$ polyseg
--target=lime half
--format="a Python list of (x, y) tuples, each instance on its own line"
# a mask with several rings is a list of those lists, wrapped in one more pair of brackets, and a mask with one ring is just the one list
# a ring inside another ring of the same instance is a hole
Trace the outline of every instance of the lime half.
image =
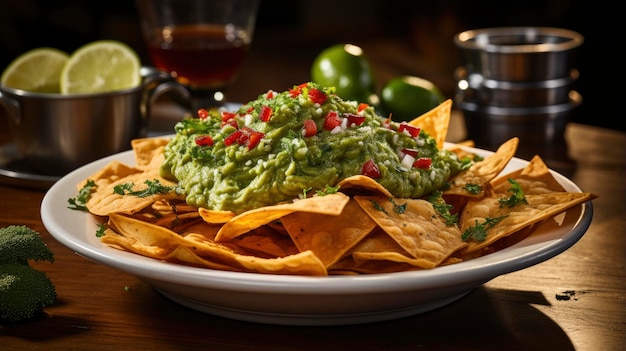
[(135, 51), (124, 43), (110, 40), (102, 40), (89, 43), (76, 50), (70, 57), (61, 74), (61, 94), (81, 94), (107, 92), (132, 88), (138, 86), (141, 80), (140, 73), (140, 61)]
[(42, 47), (28, 51), (14, 59), (4, 70), (0, 78), (0, 85), (31, 92), (56, 93), (60, 93), (60, 79), (61, 73), (68, 59), (68, 54), (60, 50), (46, 47)]

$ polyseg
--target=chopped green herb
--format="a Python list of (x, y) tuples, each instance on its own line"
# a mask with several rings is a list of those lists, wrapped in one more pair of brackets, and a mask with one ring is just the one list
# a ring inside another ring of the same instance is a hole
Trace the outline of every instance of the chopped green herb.
[(326, 185), (324, 189), (323, 190), (319, 190), (315, 193), (319, 196), (322, 196), (337, 193), (339, 190), (340, 186), (332, 186)]
[(523, 203), (527, 203), (523, 190), (519, 184), (513, 179), (509, 178), (508, 181), (511, 185), (508, 191), (513, 194), (508, 198), (502, 198), (498, 199), (499, 203), (500, 203), (500, 207), (505, 207), (505, 206), (510, 208)]
[(96, 237), (100, 238), (101, 237), (105, 235), (105, 231), (107, 228), (105, 224), (99, 224), (96, 233)]
[(382, 212), (386, 214), (387, 213), (384, 209), (384, 208), (381, 207), (376, 201), (372, 200), (371, 201), (375, 209)]
[(444, 223), (449, 226), (458, 223), (458, 214), (451, 214), (450, 210), (454, 207), (446, 203), (442, 196), (442, 191), (435, 191), (431, 193), (427, 199), (433, 206), (435, 210), (445, 221)]
[(309, 187), (304, 189), (303, 188), (303, 192), (300, 196), (299, 195), (300, 199), (305, 199), (307, 198), (307, 194), (312, 188), (313, 187)]
[(507, 217), (506, 215), (500, 217), (494, 218), (487, 217), (483, 223), (479, 223), (477, 219), (474, 226), (470, 227), (463, 232), (462, 236), (462, 240), (467, 241), (471, 239), (478, 241), (484, 241), (487, 236), (487, 230), (494, 226), (503, 219)]
[(480, 185), (471, 183), (469, 183), (463, 188), (467, 191), (472, 194), (478, 194), (481, 192), (482, 188)]
[(393, 209), (395, 213), (399, 214), (403, 214), (406, 210), (406, 208), (407, 204), (405, 203), (401, 205), (396, 204), (392, 197), (388, 200), (394, 205)]
[(139, 197), (146, 197), (157, 194), (165, 194), (171, 191), (176, 188), (173, 186), (166, 186), (162, 185), (158, 179), (152, 180), (147, 180), (143, 183), (148, 187), (142, 190), (133, 191), (134, 185), (133, 183), (125, 183), (114, 187), (114, 193), (122, 195), (131, 195)]
[(76, 197), (68, 199), (69, 204), (68, 208), (72, 209), (77, 210), (87, 211), (86, 203), (89, 199), (93, 188), (96, 187), (95, 181), (91, 180), (88, 180), (85, 185), (81, 189)]

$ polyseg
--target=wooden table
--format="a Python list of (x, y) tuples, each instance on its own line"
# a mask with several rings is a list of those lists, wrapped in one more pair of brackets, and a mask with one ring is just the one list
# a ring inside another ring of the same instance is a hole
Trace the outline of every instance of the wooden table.
[[(317, 327), (275, 326), (224, 319), (185, 308), (169, 300), (133, 276), (90, 261), (65, 248), (47, 233), (40, 218), (40, 203), (46, 191), (0, 184), (0, 227), (16, 224), (28, 226), (40, 232), (55, 255), (55, 263), (34, 263), (35, 267), (46, 272), (57, 288), (58, 298), (42, 317), (25, 323), (0, 325), (0, 350), (180, 350), (184, 349), (231, 350), (322, 350), (326, 349), (393, 350), (439, 349), (454, 350), (614, 350), (621, 349), (626, 335), (626, 274), (624, 269), (626, 262), (626, 188), (624, 184), (626, 165), (626, 134), (572, 123), (568, 126), (566, 136), (569, 143), (569, 156), (577, 163), (568, 176), (583, 189), (600, 195), (593, 203), (594, 218), (587, 232), (578, 243), (565, 252), (533, 267), (495, 278), (454, 303), (424, 314), (393, 321), (351, 326)], [(464, 139), (463, 120), (455, 113), (449, 135), (450, 142)], [(4, 131), (0, 140), (5, 143), (9, 138)]]

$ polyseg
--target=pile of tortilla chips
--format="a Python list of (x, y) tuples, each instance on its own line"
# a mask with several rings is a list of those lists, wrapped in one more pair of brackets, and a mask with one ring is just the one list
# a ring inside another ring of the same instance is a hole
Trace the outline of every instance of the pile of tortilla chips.
[[(597, 196), (591, 193), (574, 193), (565, 191), (538, 155), (524, 168), (505, 175), (500, 174), (517, 151), (518, 139), (514, 138), (506, 142), (492, 155), (483, 159), (475, 158), (470, 168), (453, 177), (448, 188), (427, 199), (395, 198), (375, 181), (365, 176), (353, 176), (339, 183), (339, 192), (305, 198), (255, 209), (239, 214), (193, 207), (186, 204), (184, 197), (170, 190), (144, 196), (124, 194), (115, 190), (126, 184), (132, 184), (136, 195), (152, 181), (168, 189), (176, 184), (158, 176), (166, 139), (147, 138), (134, 140), (135, 166), (125, 165), (114, 161), (76, 186), (81, 190), (90, 180), (94, 185), (86, 206), (93, 215), (100, 216), (106, 221), (101, 240), (104, 244), (151, 258), (193, 266), (229, 271), (320, 276), (344, 274), (382, 273), (433, 268), (456, 263), (490, 253), (530, 235), (537, 224)], [(451, 100), (410, 122), (428, 132), (443, 147), (450, 118)], [(474, 157), (459, 146), (452, 149), (459, 157)], [(505, 200), (515, 195), (523, 195), (515, 205), (504, 205)]]

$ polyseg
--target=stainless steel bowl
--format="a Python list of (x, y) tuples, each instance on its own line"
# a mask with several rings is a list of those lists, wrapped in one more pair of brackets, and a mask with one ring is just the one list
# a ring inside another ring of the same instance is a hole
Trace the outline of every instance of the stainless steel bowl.
[(520, 148), (545, 145), (562, 142), (566, 125), (574, 109), (582, 103), (582, 96), (575, 91), (570, 91), (568, 102), (563, 104), (526, 108), (520, 108), (485, 106), (470, 102), (464, 101), (462, 97), (457, 96), (455, 100), (456, 107), (462, 110), (467, 128), (467, 137), (473, 140), (477, 146), (489, 149), (496, 148), (505, 141), (513, 137), (520, 137)]
[(479, 74), (468, 74), (466, 67), (460, 67), (455, 70), (454, 76), (457, 82), (457, 94), (462, 94), (465, 101), (483, 105), (502, 107), (538, 107), (548, 105), (564, 104), (568, 102), (572, 84), (579, 78), (579, 73), (577, 69), (572, 69), (567, 77), (538, 81), (527, 82), (505, 81), (487, 79)]
[(575, 65), (575, 49), (583, 43), (584, 39), (582, 35), (576, 32), (566, 29), (547, 27), (496, 27), (470, 30), (459, 33), (454, 37), (454, 44), (461, 49), (468, 72), (479, 74), (487, 79), (510, 81), (540, 81), (567, 77)]

